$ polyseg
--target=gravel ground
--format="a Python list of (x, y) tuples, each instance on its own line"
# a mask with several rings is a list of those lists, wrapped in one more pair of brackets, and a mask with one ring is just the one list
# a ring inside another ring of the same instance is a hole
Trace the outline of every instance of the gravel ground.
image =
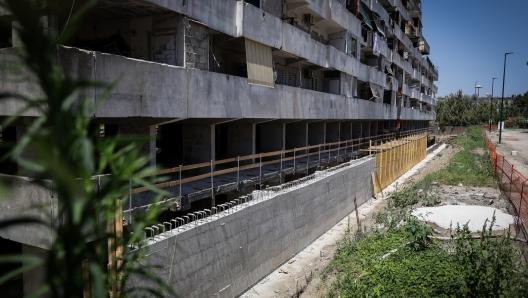
[(492, 230), (505, 230), (509, 228), (510, 224), (514, 224), (514, 219), (512, 215), (504, 213), (502, 211), (492, 207), (480, 206), (444, 205), (446, 206), (432, 207), (426, 207), (418, 208), (412, 212), (413, 215), (424, 219), (425, 221), (432, 222), (445, 229), (449, 229), (451, 224), (453, 229), (456, 228), (457, 224), (461, 226), (468, 222), (468, 227), (472, 232), (476, 232), (482, 229), (483, 225), (486, 220), (491, 221), (494, 213), (495, 213), (496, 220)]

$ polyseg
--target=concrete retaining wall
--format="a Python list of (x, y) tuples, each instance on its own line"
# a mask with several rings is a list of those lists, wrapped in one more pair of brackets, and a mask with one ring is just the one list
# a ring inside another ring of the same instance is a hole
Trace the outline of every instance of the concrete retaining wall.
[[(354, 196), (360, 205), (372, 196), (371, 174), (375, 166), (374, 158), (364, 158), (323, 178), (316, 178), (309, 184), (257, 203), (249, 203), (239, 206), (239, 210), (205, 222), (177, 234), (168, 232), (156, 237), (157, 241), (149, 241), (142, 249), (146, 257), (139, 262), (146, 264), (163, 266), (153, 271), (169, 283), (181, 297), (234, 297), (248, 288), (316, 239), (354, 209)], [(142, 280), (132, 280), (131, 284), (138, 286), (148, 282)]]

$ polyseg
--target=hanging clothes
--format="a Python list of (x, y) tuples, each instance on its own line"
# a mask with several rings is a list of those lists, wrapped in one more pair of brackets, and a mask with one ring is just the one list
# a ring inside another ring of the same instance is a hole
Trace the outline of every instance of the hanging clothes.
[(373, 53), (375, 56), (379, 56), (381, 53), (382, 40), (380, 36), (376, 33), (373, 33)]

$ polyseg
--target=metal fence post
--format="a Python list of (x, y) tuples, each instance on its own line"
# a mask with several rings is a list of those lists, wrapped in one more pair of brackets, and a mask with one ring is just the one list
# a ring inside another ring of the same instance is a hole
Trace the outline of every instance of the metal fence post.
[(309, 155), (309, 145), (310, 147), (309, 143), (308, 146), (306, 150), (307, 159), (306, 174), (310, 173), (309, 172), (309, 162), (310, 164)]
[(260, 153), (259, 171), (259, 190), (261, 189), (262, 179), (262, 153)]
[(237, 190), (239, 190), (239, 179), (240, 163), (239, 156), (237, 156)]
[(181, 180), (182, 172), (182, 165), (180, 165), (179, 168), (179, 196), (181, 201), (182, 191), (182, 178)]
[(329, 142), (328, 149), (329, 152), (328, 153), (327, 168), (329, 166), (331, 155), (331, 146)]
[(500, 182), (502, 185), (502, 179), (504, 172), (504, 162), (505, 158), (503, 156), (503, 162), (501, 168), (501, 173)]
[(296, 169), (296, 148), (294, 148), (293, 155), (294, 153), (293, 158), (293, 163), (294, 161), (293, 168), (293, 175), (295, 175)]
[(319, 152), (318, 163), (319, 168), (321, 164), (321, 144), (319, 144)]
[(338, 141), (338, 145), (337, 152), (336, 162), (340, 163), (339, 162), (340, 152), (340, 142), (342, 141)]
[(282, 178), (283, 172), (282, 174), (283, 160), (283, 152), (281, 149), (280, 160), (280, 170), (279, 183), (282, 184)]
[(211, 183), (212, 187), (211, 188), (212, 200), (211, 204), (213, 208), (215, 206), (215, 202), (214, 185), (214, 169), (213, 160), (211, 160)]

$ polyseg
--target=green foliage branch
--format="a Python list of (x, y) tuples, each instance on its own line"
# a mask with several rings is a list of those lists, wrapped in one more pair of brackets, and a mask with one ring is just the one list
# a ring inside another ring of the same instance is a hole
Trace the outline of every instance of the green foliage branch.
[[(32, 74), (27, 80), (38, 85), (43, 96), (39, 98), (30, 98), (20, 94), (0, 94), (0, 100), (15, 99), (24, 103), (24, 107), (3, 122), (3, 127), (15, 124), (27, 111), (35, 111), (42, 114), (29, 124), (26, 133), (4, 158), (10, 158), (22, 166), (35, 177), (31, 183), (47, 188), (57, 194), (58, 213), (54, 215), (48, 213), (43, 206), (31, 206), (45, 215), (45, 219), (20, 217), (0, 222), (0, 229), (11, 228), (18, 225), (36, 224), (46, 228), (52, 227), (52, 244), (45, 259), (35, 255), (20, 255), (0, 256), (0, 263), (23, 263), (21, 267), (0, 277), (0, 284), (25, 271), (44, 266), (46, 274), (43, 286), (30, 295), (34, 298), (44, 294), (50, 297), (82, 297), (84, 284), (82, 262), (88, 258), (92, 292), (92, 297), (106, 297), (113, 282), (124, 286), (131, 277), (146, 279), (155, 287), (125, 287), (121, 293), (122, 297), (140, 293), (156, 296), (175, 295), (174, 290), (163, 280), (152, 272), (148, 266), (140, 265), (141, 250), (123, 255), (123, 266), (118, 269), (118, 280), (109, 280), (107, 267), (108, 259), (108, 240), (116, 235), (107, 231), (107, 224), (112, 221), (117, 210), (116, 201), (120, 199), (126, 200), (129, 187), (145, 186), (152, 190), (158, 199), (167, 193), (153, 186), (154, 181), (143, 178), (156, 169), (147, 166), (149, 158), (140, 152), (141, 144), (150, 140), (143, 138), (125, 137), (121, 136), (98, 138), (98, 132), (90, 132), (89, 124), (95, 108), (118, 82), (109, 84), (67, 77), (56, 63), (56, 47), (71, 38), (95, 6), (96, 1), (88, 1), (74, 14), (58, 40), (52, 40), (43, 32), (39, 19), (42, 12), (36, 8), (43, 4), (27, 0), (6, 0), (0, 4), (18, 24), (17, 34), (23, 45), (19, 56), (21, 65)], [(144, 216), (136, 218), (128, 236), (117, 241), (125, 247), (140, 243), (145, 225), (155, 220), (159, 210), (154, 205)], [(82, 92), (88, 88), (102, 88), (107, 91), (94, 104), (84, 97)], [(32, 156), (28, 159), (22, 152), (31, 147)], [(9, 185), (4, 185), (4, 196), (9, 190)], [(111, 171), (110, 175), (104, 174), (108, 167)]]

